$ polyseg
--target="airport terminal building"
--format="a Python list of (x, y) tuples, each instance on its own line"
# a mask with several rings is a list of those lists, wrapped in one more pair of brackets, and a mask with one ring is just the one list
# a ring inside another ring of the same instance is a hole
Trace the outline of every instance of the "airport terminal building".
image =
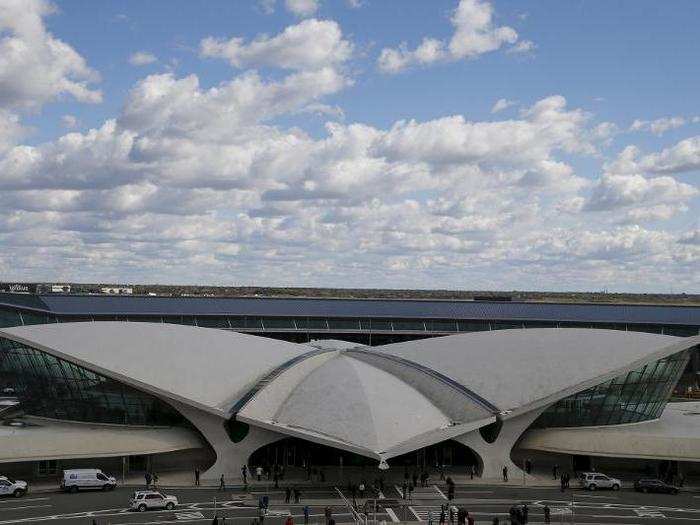
[[(481, 477), (497, 478), (504, 466), (517, 473), (523, 454), (575, 458), (592, 456), (688, 462), (700, 462), (700, 419), (695, 411), (668, 406), (668, 399), (700, 343), (699, 335), (681, 337), (644, 331), (567, 327), (532, 327), (519, 327), (431, 337), (424, 319), (422, 337), (371, 347), (347, 340), (298, 343), (236, 332), (227, 314), (228, 331), (199, 326), (199, 315), (192, 324), (169, 322), (168, 316), (184, 317), (185, 313), (143, 313), (159, 319), (98, 320), (103, 316), (127, 313), (73, 313), (90, 319), (71, 319), (54, 305), (42, 313), (36, 304), (6, 307), (4, 316), (18, 311), (24, 325), (0, 329), (0, 383), (16, 402), (6, 408), (6, 424), (0, 427), (0, 460), (5, 470), (34, 468), (36, 473), (86, 461), (120, 462), (137, 471), (144, 457), (163, 468), (202, 468), (204, 479), (239, 479), (241, 465), (354, 466), (433, 469), (436, 465), (475, 465)], [(660, 320), (658, 332), (674, 326), (694, 327), (692, 314), (676, 324), (672, 315)], [(312, 315), (291, 317), (295, 319), (323, 319), (319, 310)], [(45, 315), (40, 325), (25, 322), (25, 312), (35, 320)], [(383, 319), (406, 319), (407, 311)], [(632, 308), (637, 320), (653, 324)], [(450, 320), (459, 329), (461, 317)], [(358, 317), (358, 336), (364, 319)], [(623, 323), (622, 315), (609, 322)]]

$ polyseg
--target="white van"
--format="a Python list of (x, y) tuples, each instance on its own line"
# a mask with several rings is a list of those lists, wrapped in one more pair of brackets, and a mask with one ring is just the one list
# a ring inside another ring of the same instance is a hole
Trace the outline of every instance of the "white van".
[(105, 475), (100, 469), (72, 469), (63, 471), (63, 477), (61, 483), (61, 488), (65, 491), (76, 492), (80, 490), (98, 489), (105, 490), (113, 490), (116, 485), (116, 478)]

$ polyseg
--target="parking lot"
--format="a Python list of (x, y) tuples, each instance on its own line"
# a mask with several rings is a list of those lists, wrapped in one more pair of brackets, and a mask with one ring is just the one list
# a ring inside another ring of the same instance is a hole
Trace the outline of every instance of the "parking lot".
[[(478, 523), (491, 523), (494, 516), (505, 522), (510, 505), (527, 502), (530, 509), (530, 523), (543, 523), (543, 505), (550, 506), (552, 523), (572, 523), (641, 525), (667, 519), (676, 523), (697, 523), (700, 519), (700, 494), (685, 492), (678, 495), (639, 494), (627, 489), (617, 492), (588, 492), (578, 489), (564, 493), (552, 488), (457, 485), (453, 504), (469, 511)], [(133, 512), (126, 508), (133, 489), (120, 488), (110, 492), (85, 492), (70, 494), (57, 492), (31, 493), (23, 498), (0, 498), (0, 525), (24, 523), (49, 523), (58, 525), (91, 524), (94, 518), (100, 525), (138, 524), (145, 525), (180, 523), (208, 523), (217, 515), (233, 523), (250, 523), (258, 517), (257, 500), (265, 491), (248, 494), (238, 491), (221, 492), (208, 488), (190, 488), (162, 489), (163, 493), (176, 495), (180, 504), (172, 511)], [(327, 506), (332, 508), (333, 516), (339, 524), (353, 521), (348, 509), (333, 487), (303, 487), (300, 504), (285, 504), (283, 490), (269, 492), (270, 510), (264, 522), (276, 525), (283, 523), (288, 515), (292, 515), (296, 523), (303, 523), (303, 506), (310, 505), (310, 523), (325, 523), (324, 511)], [(441, 506), (447, 504), (446, 487), (439, 485), (430, 485), (414, 490), (412, 501), (404, 501), (396, 487), (385, 487), (384, 501), (386, 508), (382, 507), (377, 514), (377, 521), (395, 522), (404, 521), (416, 522), (427, 521), (430, 514), (437, 524)]]

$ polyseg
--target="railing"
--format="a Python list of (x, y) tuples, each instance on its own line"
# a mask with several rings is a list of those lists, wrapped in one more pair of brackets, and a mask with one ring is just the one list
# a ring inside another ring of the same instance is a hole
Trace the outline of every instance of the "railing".
[(366, 514), (358, 512), (352, 504), (344, 495), (338, 487), (333, 487), (350, 512), (354, 522), (358, 525), (369, 525), (370, 523)]

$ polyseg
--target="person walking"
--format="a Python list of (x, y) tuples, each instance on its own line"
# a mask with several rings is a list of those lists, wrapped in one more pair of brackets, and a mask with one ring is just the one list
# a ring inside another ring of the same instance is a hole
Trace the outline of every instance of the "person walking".
[(406, 500), (407, 498), (407, 484), (405, 480), (402, 484), (402, 499)]
[(155, 489), (157, 488), (157, 484), (159, 480), (159, 478), (157, 474), (155, 473), (152, 474), (152, 478), (153, 488)]
[(152, 478), (150, 472), (146, 472), (144, 476), (146, 485), (146, 490), (150, 489), (151, 483)]
[(460, 507), (458, 510), (457, 515), (457, 521), (458, 525), (463, 525), (466, 521), (466, 514), (467, 514), (465, 509)]
[(241, 468), (241, 473), (244, 486), (245, 485), (247, 485), (247, 465), (244, 464)]
[(195, 467), (194, 474), (195, 482), (195, 486), (200, 486), (200, 471), (198, 467)]
[(544, 517), (544, 523), (546, 524), (550, 524), (551, 522), (551, 511), (549, 507), (545, 504), (544, 509), (543, 507)]
[(439, 523), (440, 525), (444, 525), (446, 522), (446, 514), (444, 506), (442, 506), (439, 518)]
[(215, 515), (211, 523), (211, 525), (219, 525), (219, 522), (218, 515)]
[(523, 524), (525, 525), (528, 523), (529, 519), (529, 508), (527, 504), (528, 503), (524, 503), (522, 507)]
[(309, 525), (310, 509), (308, 505), (305, 505), (303, 509), (304, 521), (304, 525)]
[(508, 482), (508, 467), (504, 465), (502, 471), (503, 482)]
[(263, 471), (261, 466), (257, 466), (259, 467), (256, 467), (256, 473), (257, 481), (261, 481), (261, 476), (262, 478)]
[(470, 479), (473, 480), (476, 473), (476, 469), (475, 465), (471, 465), (470, 472)]
[(361, 481), (358, 488), (359, 490), (359, 495), (360, 499), (364, 499), (365, 487), (364, 481)]
[(525, 462), (525, 470), (527, 474), (530, 474), (532, 470), (532, 463), (530, 459), (526, 459)]
[(412, 495), (414, 490), (414, 486), (413, 483), (410, 483), (408, 487), (408, 497), (409, 501), (412, 501)]
[(555, 481), (558, 477), (558, 471), (559, 467), (558, 464), (556, 464), (552, 467), (553, 478)]
[(285, 490), (285, 498), (284, 502), (286, 503), (290, 503), (291, 491), (292, 490), (288, 487), (286, 487)]
[(277, 489), (279, 488), (279, 478), (277, 469), (275, 469), (273, 475), (274, 488)]
[(428, 511), (427, 519), (428, 525), (433, 525), (433, 515), (431, 510)]
[(565, 474), (563, 474), (560, 479), (560, 490), (563, 494), (565, 492), (566, 486), (566, 481)]
[(329, 525), (332, 519), (332, 512), (331, 507), (327, 506), (324, 510), (324, 515), (326, 520), (326, 524)]
[(472, 515), (471, 516), (468, 512), (466, 513), (467, 525), (475, 525), (475, 521)]
[(225, 491), (226, 487), (225, 486), (225, 481), (224, 474), (221, 474), (220, 478), (219, 489), (217, 490), (224, 491)]

